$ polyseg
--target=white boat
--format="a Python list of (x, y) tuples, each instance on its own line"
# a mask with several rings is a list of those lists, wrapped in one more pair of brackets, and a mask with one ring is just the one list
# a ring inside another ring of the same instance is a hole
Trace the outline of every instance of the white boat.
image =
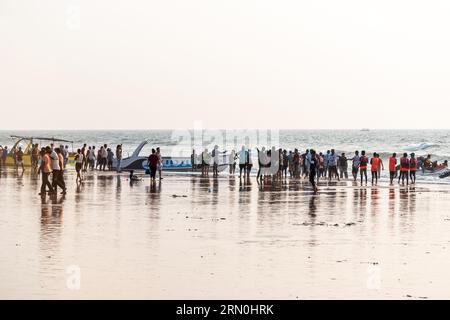
[[(131, 156), (126, 158), (123, 158), (121, 164), (121, 170), (127, 171), (132, 170), (141, 170), (148, 171), (148, 156), (140, 155), (141, 152), (145, 145), (148, 144), (148, 141), (143, 141), (135, 150)], [(180, 157), (162, 156), (162, 171), (185, 172), (189, 172), (193, 171), (193, 167), (191, 157)], [(225, 153), (220, 160), (219, 171), (227, 170), (228, 164), (228, 157)], [(116, 169), (117, 167), (117, 162), (116, 158), (113, 162), (113, 168)]]

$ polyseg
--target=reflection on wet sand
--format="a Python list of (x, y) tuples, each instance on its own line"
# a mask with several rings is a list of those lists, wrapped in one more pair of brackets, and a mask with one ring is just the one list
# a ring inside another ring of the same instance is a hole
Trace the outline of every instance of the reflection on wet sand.
[[(118, 176), (114, 173), (89, 174), (83, 184), (76, 185), (72, 174), (67, 175), (68, 195), (43, 198), (37, 196), (41, 180), (25, 171), (24, 175), (12, 172), (0, 172), (2, 214), (0, 218), (0, 233), (2, 237), (0, 264), (1, 297), (37, 298), (41, 297), (64, 298), (285, 298), (401, 298), (407, 296), (449, 297), (450, 280), (445, 276), (450, 265), (447, 258), (448, 210), (450, 203), (450, 190), (448, 186), (399, 187), (393, 186), (362, 187), (349, 181), (337, 182), (320, 181), (318, 194), (314, 195), (309, 183), (303, 180), (288, 180), (282, 183), (256, 182), (232, 177), (166, 176), (163, 181), (130, 181), (126, 174)], [(65, 269), (71, 265), (79, 266), (83, 275), (81, 289), (75, 291), (67, 289)], [(375, 290), (367, 287), (367, 267), (374, 263), (382, 269), (382, 287)], [(433, 273), (427, 272), (424, 264), (433, 269)]]

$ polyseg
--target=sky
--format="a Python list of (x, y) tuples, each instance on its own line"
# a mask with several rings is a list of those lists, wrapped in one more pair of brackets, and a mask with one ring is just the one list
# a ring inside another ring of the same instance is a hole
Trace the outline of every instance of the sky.
[(450, 100), (450, 1), (380, 0), (376, 1), (320, 0), (315, 1), (259, 0), (127, 0), (0, 0), (0, 91), (1, 129), (171, 129), (192, 128), (196, 125), (206, 128), (373, 129), (449, 129), (448, 121)]

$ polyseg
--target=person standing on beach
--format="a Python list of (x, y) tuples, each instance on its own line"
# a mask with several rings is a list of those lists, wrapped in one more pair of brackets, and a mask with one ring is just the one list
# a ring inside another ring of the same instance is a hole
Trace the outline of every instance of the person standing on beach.
[(230, 154), (229, 157), (229, 171), (230, 175), (234, 175), (235, 174), (236, 162), (236, 153), (234, 149), (233, 149)]
[(308, 148), (305, 153), (304, 157), (302, 157), (303, 161), (303, 166), (302, 164), (304, 178), (309, 178), (309, 169), (311, 158), (310, 150)]
[(379, 175), (378, 177), (379, 168), (383, 165), (382, 164), (377, 153), (374, 153), (373, 156), (374, 157), (370, 160), (371, 168), (372, 186), (374, 183), (374, 178), (375, 180), (375, 185), (377, 185)]
[(154, 149), (152, 149), (151, 154), (148, 159), (148, 163), (150, 174), (151, 181), (154, 182), (156, 181), (156, 173), (159, 160), (158, 155), (157, 157), (156, 150)]
[(87, 169), (89, 165), (89, 158), (90, 160), (92, 153), (93, 155), (93, 151), (91, 147), (92, 146), (89, 146), (86, 152), (85, 156), (85, 160), (83, 164), (83, 171), (86, 172), (87, 172)]
[(355, 151), (355, 154), (353, 158), (351, 159), (352, 163), (352, 175), (354, 179), (355, 183), (356, 182), (358, 174), (360, 164), (360, 160), (359, 151)]
[(300, 160), (301, 156), (297, 148), (294, 149), (293, 160), (293, 165), (294, 169), (293, 170), (294, 174), (293, 175), (295, 179), (300, 178)]
[(363, 175), (365, 178), (365, 182), (367, 185), (367, 166), (369, 161), (364, 150), (361, 153), (360, 162), (359, 160), (359, 165), (361, 181), (361, 186), (363, 183)]
[(49, 177), (52, 172), (51, 164), (52, 166), (50, 155), (52, 151), (50, 147), (48, 146), (44, 149), (42, 149), (41, 154), (42, 160), (40, 169), (42, 176), (41, 192), (38, 194), (42, 196), (40, 197), (45, 197), (47, 190), (46, 192), (46, 187), (50, 188), (49, 189), (48, 193), (53, 195), (54, 191), (53, 188), (49, 180)]
[[(57, 186), (61, 187), (63, 196), (65, 193), (66, 195), (66, 188), (63, 175), (63, 171), (64, 159), (60, 148), (55, 148), (51, 155), (52, 161), (52, 169), (53, 173), (52, 180), (52, 186), (54, 190), (55, 193), (57, 193)], [(54, 155), (55, 153), (56, 155), (56, 159), (53, 159)]]
[(103, 152), (103, 148), (101, 145), (97, 152), (97, 156), (96, 169), (101, 170), (102, 166), (103, 158), (102, 160)]
[(293, 167), (294, 169), (293, 160), (293, 154), (292, 150), (289, 151), (288, 160), (288, 169), (290, 176), (291, 179), (293, 176)]
[(242, 146), (241, 150), (239, 153), (239, 166), (240, 172), (239, 177), (241, 180), (242, 175), (243, 170), (244, 172), (244, 178), (246, 175), (246, 171), (247, 155), (248, 153), (244, 146)]
[(68, 163), (69, 158), (69, 154), (70, 154), (68, 145), (66, 145), (64, 149), (64, 169), (65, 169)]
[(406, 177), (407, 185), (409, 185), (409, 171), (410, 161), (409, 161), (407, 153), (405, 153), (404, 152), (403, 157), (400, 158), (400, 169), (399, 184), (401, 179), (403, 185), (404, 185), (404, 181)]
[(327, 175), (329, 171), (329, 162), (330, 154), (330, 150), (327, 150), (325, 155), (324, 158), (324, 177), (327, 177)]
[(102, 148), (101, 146), (99, 150), (98, 148), (97, 154), (97, 158), (96, 156), (97, 161), (96, 164), (95, 169), (98, 169), (99, 166), (101, 169), (102, 159)]
[(252, 164), (251, 149), (249, 149), (247, 150), (246, 159), (246, 176), (248, 181), (250, 178), (250, 173), (252, 168), (253, 162)]
[(82, 168), (84, 161), (84, 157), (82, 152), (80, 148), (79, 150), (78, 148), (77, 153), (75, 156), (75, 167), (77, 175), (76, 180), (76, 182), (77, 184), (82, 182), (82, 178), (81, 174)]
[(415, 157), (415, 153), (411, 153), (409, 170), (410, 174), (411, 184), (415, 184), (416, 180), (417, 163), (417, 159)]
[(17, 169), (17, 148), (13, 146), (13, 148), (11, 150), (11, 155), (13, 159), (14, 164), (14, 168)]
[(62, 185), (64, 186), (62, 194), (66, 194), (66, 186), (64, 176), (65, 167), (64, 166), (65, 159), (64, 158), (64, 148), (61, 144), (61, 146), (58, 150), (57, 148), (57, 152), (59, 159), (61, 171), (60, 174), (60, 180)]
[(0, 171), (2, 170), (3, 166), (3, 160), (2, 162), (3, 154), (3, 148), (1, 144), (0, 147)]
[(315, 150), (313, 149), (310, 150), (309, 176), (309, 180), (313, 187), (314, 193), (317, 193), (318, 191), (317, 184), (316, 186), (315, 178), (317, 174), (317, 172), (316, 172), (319, 160)]
[(219, 148), (218, 145), (215, 145), (212, 151), (213, 167), (213, 177), (218, 177), (218, 173), (219, 159), (219, 155), (220, 153), (218, 149)]
[(107, 165), (108, 171), (112, 171), (113, 165), (114, 154), (110, 148), (108, 148), (107, 151)]
[(51, 150), (50, 156), (51, 160), (52, 176), (52, 186), (54, 190), (55, 193), (57, 193), (57, 188), (59, 181), (59, 173), (61, 169), (59, 163), (59, 157), (57, 153), (55, 148), (54, 148), (52, 149)]
[(209, 157), (208, 149), (206, 149), (202, 152), (201, 156), (202, 166), (202, 175), (204, 176), (208, 176), (209, 174), (210, 156)]
[(271, 166), (269, 167), (269, 171), (272, 175), (272, 180), (277, 180), (279, 171), (280, 161), (280, 157), (278, 151), (274, 146), (272, 146), (271, 151)]
[(328, 171), (329, 177), (328, 177), (330, 182), (334, 176), (336, 176), (338, 181), (340, 181), (339, 175), (337, 169), (338, 160), (338, 156), (335, 154), (335, 150), (333, 149), (331, 149), (331, 153), (329, 157)]
[(195, 150), (195, 149), (192, 150), (191, 159), (191, 163), (192, 171), (194, 171), (195, 172), (197, 168), (197, 156)]
[(121, 165), (123, 154), (122, 148), (122, 144), (118, 144), (116, 148), (116, 156), (117, 162), (116, 169), (117, 173), (120, 173), (121, 171)]
[(16, 153), (16, 171), (20, 165), (21, 167), (23, 172), (25, 171), (24, 164), (23, 165), (23, 160), (24, 152), (22, 151), (22, 147), (19, 147), (17, 152)]
[(159, 180), (160, 180), (164, 179), (162, 177), (162, 158), (161, 154), (160, 149), (158, 146), (156, 149), (156, 155), (158, 158), (157, 170), (159, 175)]
[[(322, 152), (321, 151), (317, 157), (318, 159), (318, 163), (316, 163), (317, 181), (318, 183), (319, 181), (321, 179), (319, 178), (324, 176), (324, 157)], [(317, 153), (316, 154), (317, 156)]]
[(87, 159), (86, 155), (87, 151), (87, 144), (85, 143), (81, 149), (81, 152), (83, 156), (82, 170), (85, 171), (86, 171), (85, 168), (87, 165)]
[(88, 158), (89, 168), (90, 170), (94, 170), (96, 158), (96, 155), (95, 146), (92, 146), (92, 149), (90, 153), (89, 154)]
[(277, 175), (279, 180), (281, 181), (283, 178), (283, 173), (284, 169), (283, 162), (283, 152), (282, 148), (279, 148), (278, 151), (278, 159), (279, 163), (278, 166), (278, 170)]
[(346, 153), (342, 153), (340, 158), (339, 159), (339, 170), (340, 178), (343, 179), (343, 178), (348, 179), (348, 160), (345, 154)]
[(102, 148), (102, 164), (100, 170), (106, 171), (107, 163), (108, 152), (107, 149), (107, 144), (103, 144), (105, 145)]
[(39, 151), (38, 144), (33, 144), (33, 146), (31, 152), (31, 162), (32, 172), (33, 174), (37, 173), (38, 169), (39, 153)]
[(393, 185), (393, 181), (396, 175), (397, 171), (396, 166), (397, 168), (397, 162), (396, 153), (392, 153), (394, 154), (389, 158), (389, 166), (390, 180), (390, 184)]
[(2, 161), (2, 166), (5, 167), (6, 167), (6, 160), (8, 153), (8, 148), (6, 145), (3, 150), (1, 161)]
[(300, 177), (304, 177), (304, 178), (308, 177), (309, 179), (309, 175), (307, 174), (306, 167), (307, 161), (307, 157), (309, 153), (309, 150), (307, 149), (304, 154), (300, 153), (299, 169), (299, 173)]
[(99, 171), (101, 171), (103, 166), (103, 157), (104, 153), (103, 150), (103, 146), (100, 146), (100, 148), (97, 154), (97, 166), (99, 167)]
[(381, 158), (380, 157), (380, 156), (377, 152), (377, 157), (379, 160), (380, 164), (378, 168), (378, 178), (381, 178), (381, 171), (384, 170), (384, 164)]
[(272, 150), (268, 149), (270, 150), (267, 150), (264, 160), (265, 165), (264, 166), (264, 180), (266, 180), (270, 178), (272, 178), (271, 169), (272, 162), (274, 159), (272, 158), (276, 155), (272, 155)]
[(289, 165), (289, 157), (285, 148), (283, 151), (283, 167), (284, 179), (288, 178), (287, 177), (287, 173)]
[(257, 148), (256, 147), (258, 158), (258, 168), (257, 177), (256, 177), (258, 184), (261, 179), (262, 181), (263, 164), (263, 160), (265, 157), (265, 147), (262, 147), (261, 151)]

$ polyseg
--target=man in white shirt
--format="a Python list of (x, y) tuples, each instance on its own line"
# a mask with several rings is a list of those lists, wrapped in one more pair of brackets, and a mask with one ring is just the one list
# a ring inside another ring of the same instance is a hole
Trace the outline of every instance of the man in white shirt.
[(241, 150), (239, 153), (239, 161), (240, 177), (239, 175), (240, 179), (242, 175), (242, 171), (244, 171), (244, 177), (246, 173), (246, 166), (248, 157), (247, 154), (248, 154), (246, 148), (245, 150), (245, 146), (242, 146)]
[(331, 153), (329, 157), (328, 164), (328, 174), (329, 182), (335, 176), (336, 176), (338, 181), (340, 181), (339, 175), (337, 169), (337, 167), (339, 156), (336, 154), (334, 149), (331, 149)]
[(202, 175), (204, 176), (208, 176), (209, 174), (210, 156), (208, 152), (208, 149), (205, 149), (202, 153), (201, 155), (202, 159)]
[(116, 169), (117, 173), (120, 173), (121, 171), (122, 153), (123, 154), (122, 148), (122, 144), (118, 145), (117, 144), (116, 151), (116, 156), (117, 162)]
[(229, 166), (230, 174), (234, 175), (235, 171), (236, 163), (236, 153), (234, 149), (233, 149), (230, 154), (229, 157)]
[(68, 161), (70, 152), (69, 151), (69, 147), (66, 145), (64, 149), (63, 158), (64, 156), (64, 168), (66, 168)]
[(100, 169), (101, 171), (103, 167), (103, 171), (106, 171), (107, 157), (107, 145), (105, 144), (102, 149), (102, 159), (101, 159), (102, 161)]
[(88, 159), (89, 167), (92, 171), (94, 169), (95, 165), (96, 157), (96, 153), (95, 146), (93, 146), (91, 150), (91, 152), (89, 152)]
[(57, 193), (57, 188), (58, 186), (62, 188), (65, 194), (66, 190), (65, 184), (63, 178), (63, 167), (62, 169), (63, 162), (63, 158), (59, 156), (58, 152), (59, 154), (62, 151), (58, 148), (56, 148), (51, 151), (50, 155), (52, 172), (52, 186), (54, 190), (55, 193)]

